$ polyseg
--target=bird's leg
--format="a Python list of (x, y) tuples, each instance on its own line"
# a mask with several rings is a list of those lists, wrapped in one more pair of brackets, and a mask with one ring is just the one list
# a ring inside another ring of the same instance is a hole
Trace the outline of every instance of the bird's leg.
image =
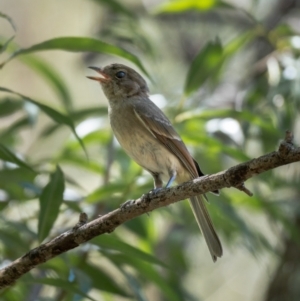
[(169, 188), (172, 184), (176, 178), (177, 174), (177, 172), (173, 170), (173, 171), (170, 172), (170, 178), (166, 186), (166, 188)]
[(154, 188), (149, 192), (155, 193), (162, 189), (163, 185), (163, 182), (161, 178), (159, 173), (157, 173), (151, 172), (152, 177), (153, 175), (154, 183)]

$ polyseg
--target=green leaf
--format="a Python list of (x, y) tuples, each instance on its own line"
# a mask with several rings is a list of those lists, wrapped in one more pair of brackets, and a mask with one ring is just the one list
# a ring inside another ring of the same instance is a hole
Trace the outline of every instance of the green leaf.
[(5, 43), (0, 44), (0, 54), (5, 52), (9, 45), (15, 37), (16, 36), (13, 36), (11, 37), (4, 42)]
[(179, 13), (184, 12), (189, 10), (206, 11), (213, 10), (211, 9), (218, 8), (232, 8), (234, 7), (222, 1), (216, 0), (200, 0), (202, 1), (196, 0), (178, 0), (176, 1), (171, 1), (163, 4), (157, 7), (155, 10), (156, 13)]
[(10, 199), (18, 200), (18, 202), (25, 200), (32, 199), (32, 195), (28, 195), (25, 189), (29, 187), (34, 189), (33, 184), (34, 178), (36, 177), (36, 173), (33, 172), (27, 168), (15, 168), (13, 169), (4, 169), (0, 170), (0, 189), (6, 191)]
[(112, 194), (119, 193), (123, 191), (127, 188), (127, 183), (122, 182), (120, 181), (121, 182), (111, 183), (107, 184), (95, 190), (89, 195), (85, 198), (85, 201), (88, 203), (94, 203), (106, 198), (112, 196)]
[(184, 92), (187, 96), (196, 90), (219, 68), (223, 61), (223, 49), (221, 44), (219, 40), (213, 42), (209, 42), (199, 53), (193, 61), (188, 72), (185, 84)]
[(1, 12), (0, 13), (0, 18), (4, 18), (5, 19), (9, 22), (11, 26), (14, 30), (15, 32), (16, 30), (16, 28), (12, 19), (7, 15)]
[(59, 278), (35, 278), (34, 281), (24, 281), (26, 282), (34, 284), (39, 283), (46, 285), (53, 286), (59, 288), (60, 288), (65, 291), (68, 292), (75, 294), (77, 294), (88, 299), (89, 300), (95, 301), (97, 300), (93, 298), (83, 292), (78, 288), (78, 284), (70, 282), (66, 280)]
[(123, 5), (119, 2), (115, 0), (94, 0), (96, 3), (105, 5), (110, 8), (114, 14), (118, 13), (128, 16), (132, 18), (136, 18), (136, 15), (131, 11), (133, 10), (128, 9), (126, 5)]
[(58, 215), (60, 206), (63, 202), (64, 182), (64, 176), (59, 166), (57, 166), (56, 171), (52, 174), (51, 174), (49, 183), (45, 186), (39, 199), (40, 203), (40, 209), (38, 225), (38, 237), (40, 242), (44, 240), (45, 237), (47, 237)]
[(165, 267), (167, 267), (167, 265), (152, 255), (147, 253), (124, 242), (119, 238), (115, 237), (112, 235), (102, 235), (101, 237), (97, 237), (90, 242), (98, 246), (102, 249), (104, 248), (118, 251), (132, 257), (136, 259), (142, 260), (147, 262)]
[(27, 117), (27, 116), (23, 118), (18, 120), (10, 125), (9, 127), (0, 133), (0, 140), (4, 142), (9, 141), (14, 141), (15, 138), (19, 136), (17, 136), (19, 132), (20, 131), (25, 127), (27, 127), (31, 125), (31, 121), (29, 117)]
[(69, 163), (73, 165), (74, 166), (82, 168), (96, 173), (97, 175), (102, 174), (105, 172), (106, 168), (101, 164), (97, 161), (89, 160), (88, 161), (84, 159), (84, 157), (71, 150), (66, 149), (59, 157), (57, 160), (60, 162)]
[(244, 46), (254, 38), (255, 38), (258, 33), (254, 30), (249, 30), (251, 31), (247, 31), (239, 35), (228, 43), (226, 45), (224, 48), (224, 57), (228, 57), (236, 53), (240, 48)]
[(128, 297), (129, 297), (129, 294), (122, 289), (117, 283), (114, 279), (101, 269), (94, 264), (92, 265), (87, 263), (83, 263), (83, 264), (79, 266), (80, 270), (84, 272), (85, 274), (89, 276), (90, 279), (93, 283), (93, 287), (101, 291), (104, 291), (116, 294), (121, 296)]
[(110, 54), (122, 57), (134, 63), (150, 78), (150, 77), (140, 60), (134, 55), (127, 51), (123, 49), (96, 39), (83, 37), (59, 37), (61, 38), (56, 38), (42, 42), (43, 43), (36, 44), (28, 48), (18, 50), (12, 54), (10, 58), (2, 64), (2, 66), (12, 59), (20, 55), (25, 54), (31, 53), (39, 51), (52, 50), (61, 50), (75, 52), (93, 52)]
[(137, 301), (148, 301), (148, 300), (145, 295), (142, 285), (139, 278), (138, 279), (133, 275), (129, 272), (127, 272), (126, 268), (123, 268), (119, 266), (118, 268), (121, 273), (123, 274), (126, 279), (128, 284), (125, 286), (129, 286), (131, 290), (132, 290), (134, 294), (134, 298), (131, 298)]
[(28, 169), (35, 173), (35, 171), (26, 163), (22, 160), (17, 157), (14, 153), (10, 151), (7, 147), (0, 143), (0, 159), (13, 163), (21, 167), (27, 168)]
[[(102, 107), (98, 106), (97, 107), (93, 107), (70, 112), (69, 115), (73, 121), (74, 122), (78, 122), (82, 120), (87, 118), (89, 116), (94, 116), (92, 115), (99, 117), (103, 115), (107, 115), (108, 111), (107, 105), (106, 107)], [(52, 125), (46, 128), (42, 131), (42, 136), (46, 136), (50, 135), (60, 128), (60, 125), (58, 124), (54, 124), (56, 125)]]
[(227, 60), (234, 54), (254, 38), (257, 34), (255, 30), (253, 31), (248, 31), (239, 35), (223, 47), (218, 39), (214, 42), (210, 41), (198, 54), (191, 64), (186, 80), (184, 90), (186, 97), (192, 93), (198, 89), (204, 82), (210, 78), (214, 79), (218, 78), (221, 69), (226, 60)]
[(1, 91), (14, 94), (19, 96), (26, 101), (36, 105), (37, 106), (46, 114), (52, 119), (56, 122), (60, 124), (63, 124), (69, 127), (73, 133), (80, 144), (86, 155), (87, 157), (87, 153), (84, 145), (81, 139), (76, 132), (75, 127), (71, 118), (67, 115), (65, 115), (61, 113), (46, 105), (40, 103), (34, 100), (19, 93), (3, 87), (0, 87), (0, 91)]
[(36, 71), (52, 86), (54, 90), (66, 109), (70, 111), (72, 107), (72, 103), (70, 94), (64, 81), (64, 80), (56, 70), (52, 66), (42, 59), (32, 55), (29, 55), (20, 57), (21, 61)]
[(12, 114), (21, 109), (22, 109), (23, 105), (23, 103), (17, 99), (5, 98), (0, 101), (0, 117), (4, 117)]
[[(0, 229), (1, 253), (1, 257), (13, 260), (18, 257), (22, 256), (26, 253), (31, 249), (31, 243), (36, 241), (36, 236), (34, 232), (30, 230), (27, 224), (21, 218), (16, 221), (12, 221), (7, 211), (3, 211), (0, 217)], [(15, 207), (19, 208), (15, 202), (14, 204)], [(1, 301), (3, 300), (0, 296)], [(1, 297), (2, 290), (0, 294)]]
[(105, 117), (108, 113), (108, 107), (106, 106), (95, 106), (97, 107), (84, 108), (80, 110), (76, 111), (73, 111), (70, 115), (73, 121), (79, 121), (88, 117), (88, 116), (92, 116), (94, 115), (98, 117), (105, 115)]

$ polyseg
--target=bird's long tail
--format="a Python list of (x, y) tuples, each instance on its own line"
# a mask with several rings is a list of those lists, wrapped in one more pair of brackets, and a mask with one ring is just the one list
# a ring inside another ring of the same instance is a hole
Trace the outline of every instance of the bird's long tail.
[(195, 217), (203, 235), (205, 239), (214, 262), (217, 260), (217, 257), (221, 257), (223, 253), (221, 243), (215, 230), (213, 224), (206, 207), (205, 205), (203, 196), (199, 195), (200, 196), (193, 197), (190, 199), (190, 203)]

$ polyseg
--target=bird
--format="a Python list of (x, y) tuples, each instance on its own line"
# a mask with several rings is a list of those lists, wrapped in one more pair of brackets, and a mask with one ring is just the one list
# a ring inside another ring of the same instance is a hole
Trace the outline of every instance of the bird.
[[(148, 86), (144, 78), (137, 72), (133, 69), (122, 64), (114, 63), (102, 68), (98, 67), (88, 67), (96, 72), (101, 76), (87, 76), (88, 78), (99, 82), (105, 95), (108, 100), (108, 113), (111, 127), (114, 134), (120, 145), (125, 151), (134, 161), (151, 174), (154, 180), (154, 192), (162, 188), (164, 181), (167, 182), (166, 188), (170, 187), (175, 180), (179, 184), (199, 177), (204, 176), (197, 162), (193, 159), (186, 146), (166, 116), (149, 98), (149, 91)], [(190, 198), (190, 203), (193, 213), (206, 242), (212, 258), (214, 262), (223, 254), (222, 246), (206, 207), (205, 202), (206, 195), (199, 195)]]

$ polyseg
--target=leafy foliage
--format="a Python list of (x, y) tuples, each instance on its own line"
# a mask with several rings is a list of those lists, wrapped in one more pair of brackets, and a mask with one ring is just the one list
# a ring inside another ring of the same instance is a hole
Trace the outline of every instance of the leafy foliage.
[[(0, 37), (1, 78), (9, 73), (9, 66), (15, 75), (19, 72), (13, 63), (27, 68), (45, 89), (42, 99), (33, 85), (28, 94), (23, 92), (24, 87), (8, 76), (0, 88), (0, 251), (2, 266), (27, 252), (39, 243), (73, 227), (77, 221), (78, 212), (88, 212), (90, 218), (109, 212), (128, 199), (136, 198), (152, 188), (151, 178), (128, 158), (115, 142), (108, 125), (106, 105), (90, 103), (82, 96), (79, 102), (74, 101), (75, 85), (62, 71), (69, 66), (58, 66), (52, 63), (52, 50), (76, 52), (76, 71), (85, 77), (85, 69), (96, 56), (102, 62), (111, 61), (111, 55), (136, 65), (152, 82), (151, 90), (162, 91), (169, 101), (164, 110), (174, 124), (203, 170), (208, 173), (216, 172), (274, 149), (286, 129), (299, 133), (299, 33), (278, 17), (270, 29), (268, 20), (257, 20), (257, 10), (244, 11), (223, 1), (171, 1), (150, 9), (143, 7), (140, 1), (126, 5), (119, 1), (88, 1), (108, 18), (97, 19), (98, 38), (72, 36), (54, 37), (25, 47), (16, 45), (10, 33)], [(133, 220), (118, 228), (115, 234), (101, 236), (67, 254), (52, 259), (25, 276), (11, 288), (0, 292), (1, 300), (136, 300), (198, 300), (200, 287), (195, 289), (188, 284), (192, 270), (198, 257), (205, 258), (197, 272), (200, 284), (206, 276), (204, 264), (210, 259), (208, 252), (195, 252), (192, 246), (199, 243), (199, 231), (186, 204), (182, 203)], [(220, 198), (210, 196), (210, 212), (223, 241), (234, 255), (238, 244), (256, 257), (264, 252), (274, 260), (274, 252), (280, 257), (276, 244), (254, 220), (263, 220), (269, 231), (277, 234), (282, 228), (285, 236), (299, 241), (299, 234), (293, 221), (299, 213), (299, 165), (294, 165), (251, 180), (248, 187), (256, 194), (252, 199), (233, 189), (222, 191)], [(1, 11), (0, 18), (18, 31), (11, 17)], [(253, 1), (253, 6), (258, 10), (257, 1)], [(58, 9), (64, 4), (56, 2)], [(228, 18), (229, 13), (237, 17)]]

